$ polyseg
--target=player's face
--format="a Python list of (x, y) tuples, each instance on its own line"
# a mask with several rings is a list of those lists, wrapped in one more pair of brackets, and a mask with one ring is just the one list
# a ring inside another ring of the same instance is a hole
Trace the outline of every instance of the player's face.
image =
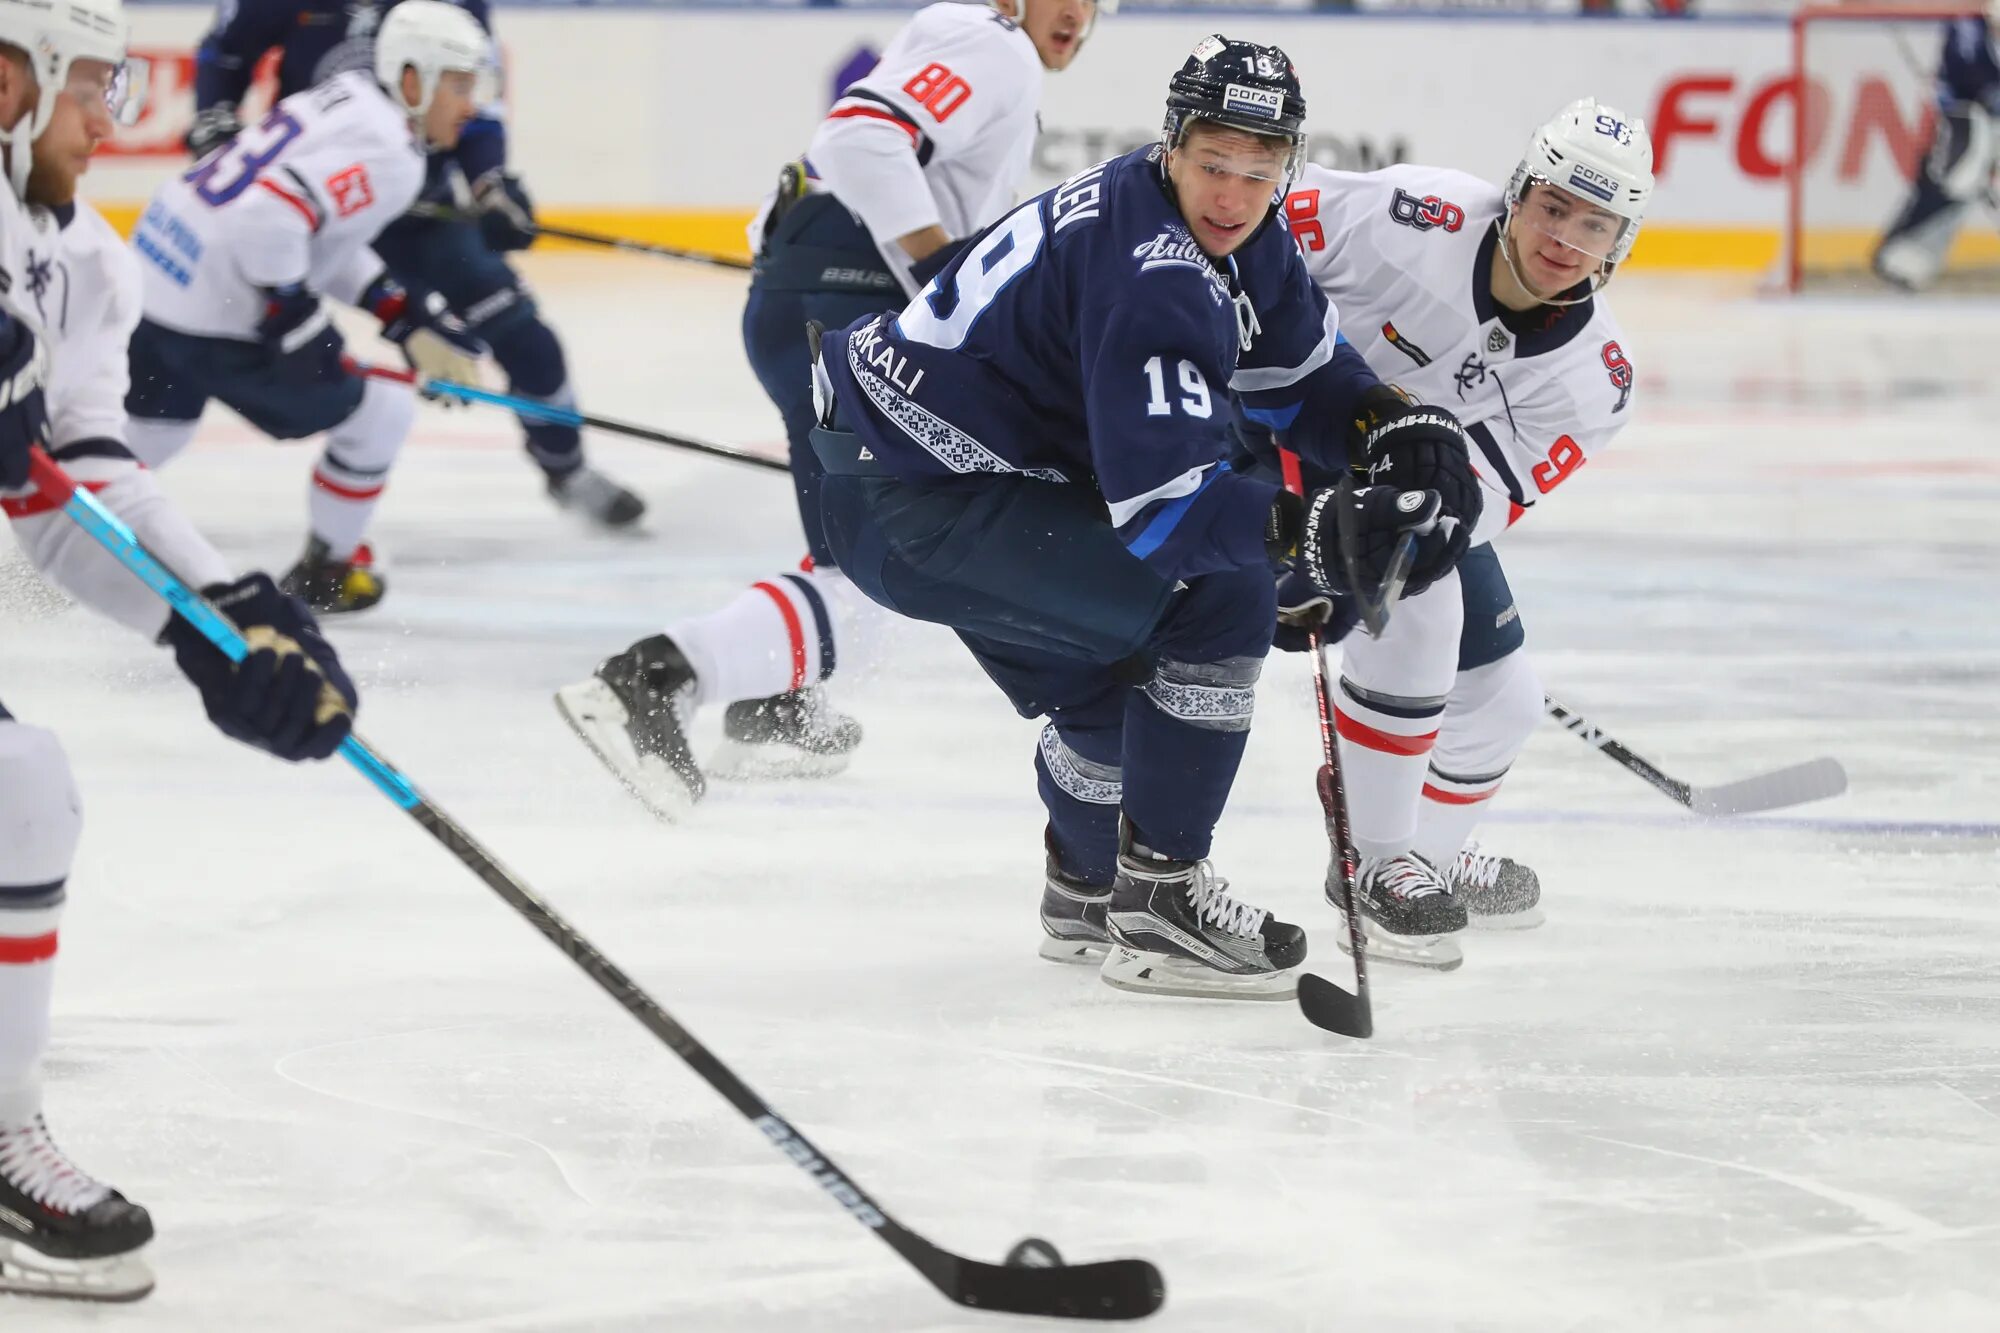
[(1522, 280), (1538, 296), (1556, 296), (1595, 274), (1613, 250), (1626, 224), (1624, 219), (1550, 183), (1534, 182), (1517, 208), (1509, 240)]
[(456, 146), (465, 127), (479, 110), (476, 91), (477, 76), (469, 71), (441, 71), (425, 120), (426, 137), (434, 148), (447, 149)]
[(1033, 44), (1043, 65), (1051, 71), (1061, 71), (1067, 68), (1081, 47), (1095, 12), (1095, 0), (1020, 0), (1026, 11), (1019, 19), (1020, 25)]
[(1282, 140), (1196, 122), (1184, 135), (1180, 146), (1170, 151), (1168, 167), (1179, 208), (1199, 247), (1212, 258), (1226, 258), (1254, 232), (1271, 207), (1275, 191), (1283, 182), (1289, 147)]
[(28, 201), (47, 206), (68, 204), (75, 198), (77, 180), (87, 170), (90, 157), (115, 131), (114, 97), (118, 88), (116, 67), (99, 60), (79, 60), (72, 63), (64, 89), (56, 99), (51, 119), (32, 147), (33, 158), (27, 193)]

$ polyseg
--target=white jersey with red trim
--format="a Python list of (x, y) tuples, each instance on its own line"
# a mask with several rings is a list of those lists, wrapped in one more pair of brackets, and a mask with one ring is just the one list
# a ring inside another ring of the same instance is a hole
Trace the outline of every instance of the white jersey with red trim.
[(133, 245), (142, 260), (145, 318), (182, 333), (252, 340), (265, 310), (264, 289), (298, 284), (352, 304), (384, 267), (368, 245), (415, 201), (423, 182), (425, 157), (406, 113), (365, 72), (351, 71), (281, 101), (263, 121), (156, 191), (134, 234)]
[(1491, 492), (1473, 541), (1489, 541), (1610, 442), (1630, 416), (1634, 374), (1619, 329), (1602, 297), (1565, 307), (1543, 307), (1526, 317), (1504, 310), (1490, 296), (1490, 274), (1504, 201), (1501, 189), (1461, 171), (1400, 164), (1367, 174), (1306, 166), (1286, 198), (1285, 213), (1312, 275), (1342, 314), (1342, 331), (1381, 378), (1456, 414), (1474, 440), (1473, 465)]
[[(10, 191), (0, 189), (0, 285), (9, 315), (26, 323), (39, 339), (46, 362), (45, 395), (51, 422), (49, 451), (73, 477), (122, 517), (163, 561), (199, 587), (232, 578), (229, 566), (156, 487), (151, 473), (139, 466), (125, 448), (127, 345), (140, 316), (139, 275), (134, 257), (100, 215), (85, 202), (60, 211), (23, 207)], [(166, 605), (38, 491), (0, 492), (0, 505), (20, 546), (41, 571), (78, 600), (150, 637), (165, 627)]]
[[(938, 2), (918, 12), (892, 39), (874, 69), (848, 89), (821, 121), (804, 156), (814, 188), (829, 190), (863, 223), (895, 273), (906, 278), (910, 261), (895, 239), (937, 225), (955, 240), (977, 233), (1011, 208), (1031, 165), (1044, 70), (1033, 43), (1012, 20), (983, 5)], [(750, 228), (752, 249), (759, 244), (769, 200)]]

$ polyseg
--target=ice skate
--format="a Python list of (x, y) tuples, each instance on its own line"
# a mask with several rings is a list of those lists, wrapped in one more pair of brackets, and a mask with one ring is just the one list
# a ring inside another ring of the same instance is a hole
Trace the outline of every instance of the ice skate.
[(1102, 980), (1116, 988), (1152, 993), (1223, 999), (1289, 1000), (1297, 993), (1295, 969), (1307, 955), (1303, 930), (1229, 896), (1226, 881), (1216, 875), (1209, 861), (1177, 861), (1135, 844), (1129, 826), (1124, 826), (1106, 923), (1110, 946), (1102, 967)]
[(94, 1301), (134, 1301), (152, 1291), (154, 1276), (138, 1254), (154, 1234), (148, 1211), (80, 1171), (55, 1145), (40, 1115), (28, 1124), (0, 1130), (0, 1292)]
[(659, 634), (634, 644), (624, 652), (605, 660), (590, 679), (558, 689), (554, 703), (570, 726), (622, 784), (657, 817), (671, 823), (686, 817), (705, 793), (706, 782), (689, 746), (687, 735), (695, 677), (693, 669), (670, 638)]
[(310, 538), (304, 554), (280, 582), (281, 590), (301, 599), (319, 615), (338, 615), (366, 610), (378, 604), (386, 593), (386, 579), (373, 568), (371, 553), (366, 545), (357, 548), (349, 557), (339, 560), (330, 559), (328, 545), (318, 537)]
[(845, 770), (863, 735), (859, 722), (834, 710), (826, 701), (824, 689), (816, 686), (760, 699), (730, 703), (724, 714), (724, 740), (711, 759), (708, 769), (710, 776), (737, 781), (798, 779), (831, 776)]
[[(1467, 927), (1467, 912), (1429, 862), (1412, 852), (1391, 858), (1363, 858), (1356, 877), (1356, 904), (1369, 940), (1369, 958), (1440, 970), (1453, 970), (1463, 963), (1462, 951), (1450, 935)], [(1337, 866), (1330, 872), (1325, 895), (1334, 906), (1342, 906)], [(1345, 949), (1347, 942), (1344, 932), (1340, 942)]]
[(548, 492), (559, 507), (578, 513), (604, 527), (614, 529), (628, 527), (644, 515), (646, 508), (639, 496), (591, 467), (581, 465), (566, 473), (549, 476)]
[(1112, 894), (1110, 886), (1091, 886), (1062, 870), (1052, 842), (1047, 847), (1045, 886), (1039, 914), (1045, 934), (1038, 951), (1041, 957), (1055, 962), (1100, 965), (1111, 945), (1104, 920)]
[(1542, 925), (1546, 917), (1539, 907), (1539, 882), (1534, 870), (1511, 859), (1482, 850), (1477, 840), (1468, 842), (1446, 870), (1445, 880), (1454, 897), (1464, 905), (1471, 928), (1494, 930), (1522, 930)]

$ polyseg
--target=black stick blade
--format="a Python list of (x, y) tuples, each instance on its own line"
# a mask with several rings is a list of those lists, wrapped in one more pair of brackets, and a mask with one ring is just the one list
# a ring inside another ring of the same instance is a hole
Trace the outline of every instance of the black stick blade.
[(1297, 1002), (1303, 1016), (1316, 1027), (1353, 1038), (1366, 1039), (1372, 1036), (1372, 1013), (1367, 1002), (1313, 973), (1302, 973), (1298, 979)]
[(1007, 1267), (960, 1259), (941, 1291), (962, 1306), (1002, 1313), (1101, 1321), (1137, 1320), (1160, 1310), (1165, 1298), (1164, 1278), (1152, 1263), (1134, 1258), (1059, 1267)]

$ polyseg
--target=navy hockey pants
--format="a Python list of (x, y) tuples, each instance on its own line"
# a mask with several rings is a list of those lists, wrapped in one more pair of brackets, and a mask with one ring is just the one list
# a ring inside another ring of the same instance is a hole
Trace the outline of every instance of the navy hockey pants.
[[(520, 277), (502, 255), (487, 248), (477, 225), (471, 221), (405, 217), (392, 222), (375, 241), (374, 248), (397, 281), (416, 291), (439, 291), (454, 314), (488, 347), (508, 378), (508, 393), (573, 409), (564, 350)], [(553, 477), (565, 475), (583, 463), (580, 431), (573, 426), (521, 419), (526, 446), (534, 461)]]
[(1114, 871), (1118, 817), (1122, 809), (1146, 846), (1177, 859), (1205, 858), (1247, 742), (1256, 682), (1275, 621), (1275, 582), (1262, 567), (1197, 576), (1178, 586), (1126, 551), (1094, 490), (1007, 474), (921, 483), (843, 472), (839, 461), (821, 487), (826, 536), (839, 567), (869, 598), (906, 616), (951, 626), (1023, 717), (1047, 717), (1035, 761), (1054, 848), (1064, 869), (1091, 884), (1109, 884)]
[(308, 384), (274, 371), (269, 350), (258, 342), (187, 334), (141, 319), (134, 331), (128, 349), (130, 381), (124, 408), (133, 417), (151, 420), (196, 421), (211, 398), (221, 400), (264, 434), (280, 440), (298, 439), (332, 429), (360, 409), (365, 387), (361, 378), (340, 373)]
[(824, 537), (819, 494), (823, 470), (808, 437), (815, 423), (806, 324), (809, 319), (832, 331), (903, 303), (901, 292), (865, 230), (830, 196), (816, 196), (799, 202), (772, 227), (758, 258), (741, 323), (744, 348), (755, 375), (783, 418), (796, 497), (809, 552), (817, 566), (837, 565)]

